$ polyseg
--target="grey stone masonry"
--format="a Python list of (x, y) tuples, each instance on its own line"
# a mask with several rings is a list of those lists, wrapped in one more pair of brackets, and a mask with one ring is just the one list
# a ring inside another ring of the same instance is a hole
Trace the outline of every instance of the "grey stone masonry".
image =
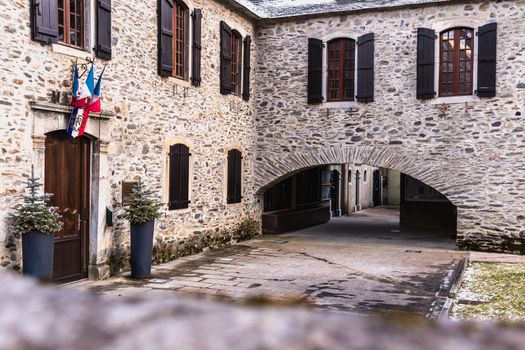
[[(262, 26), (257, 32), (257, 84), (256, 97), (257, 139), (256, 186), (260, 193), (286, 175), (314, 165), (354, 163), (394, 169), (410, 175), (437, 189), (458, 207), (458, 243), (459, 247), (525, 253), (525, 180), (524, 135), (525, 91), (521, 87), (525, 72), (525, 0), (499, 2), (485, 1), (377, 11), (299, 19), (290, 18)], [(416, 48), (418, 27), (434, 28), (437, 34), (450, 27), (467, 26), (475, 29), (490, 22), (497, 22), (497, 94), (493, 99), (470, 96), (459, 98), (436, 98), (426, 101), (416, 100)], [(326, 40), (339, 37), (355, 38), (371, 32), (375, 33), (375, 101), (370, 103), (324, 103), (317, 105), (307, 105), (308, 37)]]
[[(122, 217), (122, 183), (142, 178), (164, 204), (168, 198), (168, 161), (169, 145), (182, 142), (190, 147), (190, 205), (188, 209), (164, 212), (156, 224), (155, 242), (173, 246), (191, 240), (197, 235), (213, 235), (236, 226), (248, 217), (255, 217), (254, 180), (255, 138), (253, 103), (234, 95), (221, 95), (219, 90), (220, 42), (219, 37), (220, 21), (225, 21), (243, 36), (255, 36), (252, 23), (215, 0), (185, 0), (190, 10), (202, 9), (202, 82), (200, 87), (193, 87), (190, 82), (174, 78), (162, 78), (157, 73), (157, 0), (132, 2), (112, 1), (112, 61), (98, 61), (97, 77), (103, 65), (107, 64), (102, 89), (103, 116), (95, 116), (89, 120), (87, 132), (94, 141), (92, 170), (90, 244), (90, 268), (94, 277), (107, 277), (109, 262), (124, 259), (129, 246), (129, 224)], [(20, 269), (21, 248), (19, 239), (12, 237), (7, 226), (7, 217), (23, 193), (25, 180), (34, 164), (36, 175), (44, 179), (44, 140), (48, 132), (66, 128), (67, 108), (50, 103), (52, 91), (61, 91), (64, 98), (71, 90), (72, 67), (75, 61), (82, 62), (85, 57), (94, 58), (92, 50), (75, 50), (63, 45), (43, 45), (30, 39), (30, 1), (15, 0), (9, 1), (0, 0), (0, 40), (2, 47), (0, 54), (0, 222), (0, 265)], [(243, 203), (226, 205), (226, 172), (227, 150), (234, 147), (240, 149), (243, 156)], [(105, 207), (113, 209), (114, 227), (106, 226)], [(87, 30), (87, 35), (94, 43), (94, 32)], [(256, 47), (252, 44), (252, 59), (256, 53)], [(93, 0), (87, 0), (86, 5), (97, 3)]]

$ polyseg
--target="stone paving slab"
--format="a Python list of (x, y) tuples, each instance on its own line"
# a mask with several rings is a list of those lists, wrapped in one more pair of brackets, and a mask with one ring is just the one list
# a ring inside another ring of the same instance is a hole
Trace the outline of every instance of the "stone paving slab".
[[(434, 318), (448, 295), (449, 279), (458, 263), (468, 253), (455, 251), (453, 242), (447, 233), (421, 231), (417, 232), (400, 230), (395, 221), (384, 220), (374, 223), (374, 211), (368, 216), (336, 218), (327, 224), (289, 234), (276, 236), (263, 236), (253, 240), (173, 261), (153, 268), (151, 278), (139, 281), (128, 278), (129, 273), (104, 281), (82, 281), (66, 285), (67, 288), (76, 288), (113, 296), (128, 297), (162, 293), (217, 296), (236, 302), (243, 302), (255, 298), (268, 298), (287, 301), (297, 300), (325, 311), (366, 314), (373, 313), (395, 312), (416, 314)], [(378, 210), (382, 219), (386, 212)]]

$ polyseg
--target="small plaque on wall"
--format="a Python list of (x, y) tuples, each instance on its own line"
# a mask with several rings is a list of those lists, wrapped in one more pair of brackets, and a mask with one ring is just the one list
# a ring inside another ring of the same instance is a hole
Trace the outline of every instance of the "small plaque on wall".
[(137, 182), (123, 182), (122, 185), (122, 205), (125, 206), (129, 205), (131, 200), (132, 189), (136, 186)]

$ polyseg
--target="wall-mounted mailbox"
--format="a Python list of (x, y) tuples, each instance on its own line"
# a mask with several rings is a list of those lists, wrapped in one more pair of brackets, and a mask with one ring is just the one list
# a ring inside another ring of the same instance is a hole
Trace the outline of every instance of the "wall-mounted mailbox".
[(108, 207), (106, 207), (106, 226), (108, 227), (112, 227), (113, 225), (113, 212), (112, 208)]

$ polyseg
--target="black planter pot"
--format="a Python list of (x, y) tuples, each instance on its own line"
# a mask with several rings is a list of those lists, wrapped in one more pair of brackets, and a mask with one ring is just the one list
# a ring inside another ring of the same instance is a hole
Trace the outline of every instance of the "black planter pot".
[(148, 222), (140, 224), (131, 224), (131, 277), (134, 278), (141, 279), (149, 277), (151, 273), (152, 251), (153, 245), (154, 219)]
[(22, 235), (23, 272), (26, 275), (32, 276), (43, 281), (51, 281), (53, 274), (54, 239), (54, 234), (45, 234), (35, 231), (33, 231)]

